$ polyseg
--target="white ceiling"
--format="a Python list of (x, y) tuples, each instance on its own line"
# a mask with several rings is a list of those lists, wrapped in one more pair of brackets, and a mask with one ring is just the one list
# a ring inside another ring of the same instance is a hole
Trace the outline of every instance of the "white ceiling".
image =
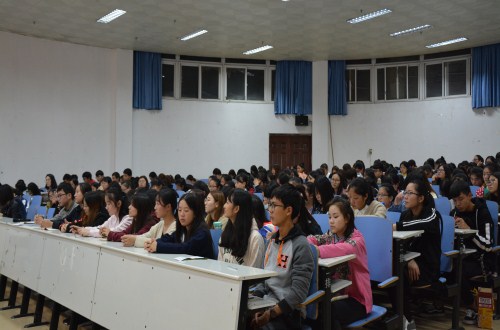
[[(233, 58), (326, 60), (331, 59), (359, 59), (415, 55), (460, 49), (500, 42), (500, 0), (492, 0), (292, 0), (285, 2), (277, 0), (64, 0), (0, 0), (0, 30), (19, 34), (100, 47), (130, 49), (176, 54)], [(349, 24), (345, 20), (384, 8), (392, 9), (392, 13), (363, 23)], [(396, 38), (390, 37), (389, 33), (395, 32), (429, 23), (433, 28), (422, 32)], [(95, 23), (97, 19), (117, 8), (126, 10), (127, 14), (108, 24)], [(466, 42), (428, 50), (426, 45), (463, 36), (469, 38)], [(203, 36), (183, 42), (177, 38), (201, 28), (206, 28), (209, 32)], [(241, 55), (243, 51), (258, 47), (264, 44), (274, 45), (274, 49), (250, 56)]]

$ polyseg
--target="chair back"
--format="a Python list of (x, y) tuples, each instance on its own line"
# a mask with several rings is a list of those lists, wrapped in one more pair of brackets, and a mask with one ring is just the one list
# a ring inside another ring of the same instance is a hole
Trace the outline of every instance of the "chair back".
[(199, 180), (207, 184), (208, 186), (209, 179), (201, 179)]
[[(310, 248), (313, 258), (314, 264), (312, 276), (309, 288), (308, 295), (309, 296), (317, 292), (318, 290), (319, 276), (318, 267), (318, 256), (317, 251), (315, 246), (309, 243)], [(306, 306), (306, 318), (313, 320), (316, 320), (318, 317), (318, 303), (312, 303)]]
[(46, 206), (41, 206), (43, 205), (39, 206), (36, 212), (36, 214), (39, 214), (46, 218), (50, 218), (47, 215), (47, 210)]
[(440, 192), (440, 186), (438, 185), (431, 185), (433, 189), (439, 198), (440, 195), (441, 197)]
[(56, 208), (49, 208), (47, 211), (46, 217), (48, 218), (46, 219), (50, 219), (54, 217), (55, 209)]
[(361, 232), (364, 237), (367, 252), (368, 264), (370, 275), (370, 279), (377, 282), (382, 282), (391, 277), (393, 273), (393, 252), (392, 223), (386, 219), (373, 216), (359, 216), (355, 218), (355, 227)]
[(473, 186), (471, 185), (470, 187), (471, 193), (473, 197), (476, 197), (476, 194), (477, 190), (481, 187), (477, 186)]
[(179, 198), (183, 196), (185, 193), (183, 190), (176, 190), (177, 193)]
[(262, 202), (264, 197), (263, 194), (264, 193), (257, 193), (257, 192), (253, 194), (258, 197), (259, 197)]
[(452, 271), (452, 265), (453, 263), (451, 258), (444, 255), (444, 253), (454, 250), (454, 237), (455, 223), (453, 217), (446, 215), (441, 214), (442, 220), (442, 224), (443, 226), (441, 232), (441, 249), (442, 251), (440, 263), (440, 269), (441, 273), (447, 273)]
[(27, 210), (27, 219), (32, 220), (34, 220), (34, 218), (39, 207), (40, 207), (42, 199), (42, 196), (38, 195), (34, 196), (32, 196), (30, 202), (29, 206)]
[(327, 233), (328, 232), (330, 228), (329, 223), (329, 219), (328, 214), (314, 214), (313, 216), (316, 221), (319, 225), (323, 233)]
[(402, 213), (389, 211), (386, 214), (386, 219), (390, 221), (393, 225), (394, 224), (400, 221), (399, 220)]
[(499, 211), (498, 204), (494, 201), (488, 201), (490, 200), (486, 201), (488, 209), (491, 215), (493, 224), (494, 242), (494, 246), (498, 245), (498, 225), (499, 215), (498, 217)]
[(439, 197), (436, 199), (434, 199), (435, 205), (436, 210), (442, 215), (449, 215), (451, 211), (451, 206), (450, 201), (448, 198), (444, 197)]
[(215, 261), (216, 260), (218, 259), (218, 252), (219, 242), (222, 232), (222, 230), (220, 229), (210, 229), (210, 231), (212, 239), (212, 243), (213, 247)]

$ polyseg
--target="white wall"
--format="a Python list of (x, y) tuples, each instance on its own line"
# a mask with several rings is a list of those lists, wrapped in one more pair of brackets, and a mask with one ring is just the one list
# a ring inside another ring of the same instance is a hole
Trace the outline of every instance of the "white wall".
[[(20, 178), (42, 184), (46, 173), (53, 173), (59, 181), (65, 172), (81, 175), (83, 171), (101, 169), (107, 174), (130, 166), (136, 175), (147, 174), (152, 170), (168, 173), (192, 174), (197, 177), (206, 177), (216, 165), (225, 171), (231, 168), (247, 168), (252, 164), (268, 166), (268, 137), (270, 133), (313, 134), (313, 166), (317, 167), (323, 162), (331, 163), (328, 149), (330, 136), (326, 111), (326, 61), (313, 63), (313, 115), (309, 118), (313, 126), (295, 127), (293, 116), (274, 116), (273, 104), (253, 103), (164, 100), (163, 111), (132, 110), (132, 51), (104, 49), (39, 39), (0, 32), (0, 151), (0, 182), (13, 184)], [(339, 165), (361, 159), (368, 163), (378, 158), (398, 163), (402, 159), (414, 158), (419, 164), (430, 156), (435, 158), (442, 155), (452, 162), (471, 158), (476, 153), (487, 155), (500, 151), (500, 125), (498, 109), (472, 112), (470, 97), (420, 102), (403, 102), (349, 105), (347, 117), (330, 117), (335, 164)], [(370, 160), (368, 153), (369, 147), (374, 150)]]

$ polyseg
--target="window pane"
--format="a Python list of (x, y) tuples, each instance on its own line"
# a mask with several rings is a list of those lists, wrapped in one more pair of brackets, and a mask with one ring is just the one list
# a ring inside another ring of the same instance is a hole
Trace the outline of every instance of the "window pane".
[(418, 66), (409, 66), (408, 69), (408, 93), (409, 93), (408, 97), (409, 99), (413, 99), (418, 98)]
[(466, 60), (461, 60), (459, 61), (455, 61), (446, 63), (448, 75), (448, 88), (447, 95), (461, 95), (466, 94)]
[(377, 69), (377, 99), (380, 100), (385, 100), (385, 69), (381, 68), (382, 69)]
[(219, 78), (220, 68), (216, 67), (202, 67), (202, 99), (219, 99)]
[(174, 65), (168, 64), (162, 64), (162, 96), (165, 97), (174, 97)]
[(252, 70), (248, 69), (247, 72), (247, 100), (264, 101), (264, 70)]
[(199, 75), (198, 77), (199, 68), (194, 66), (182, 66), (181, 94), (181, 98), (198, 98), (198, 83)]
[(397, 99), (397, 67), (390, 67), (386, 68), (386, 100), (393, 100)]
[(435, 64), (431, 65), (426, 65), (426, 97), (437, 97), (442, 96), (442, 64)]
[(272, 77), (271, 78), (271, 89), (272, 87), (271, 94), (271, 100), (274, 101), (275, 99), (276, 77), (276, 70), (272, 70), (271, 73)]
[(346, 82), (347, 86), (346, 91), (346, 98), (347, 102), (354, 102), (356, 101), (355, 96), (355, 70), (353, 69), (349, 69), (351, 70), (346, 70)]
[(370, 101), (370, 70), (357, 70), (356, 73), (356, 80), (357, 84), (356, 89), (357, 101)]
[(238, 100), (245, 100), (245, 68), (226, 68), (227, 78), (227, 99)]
[(405, 66), (401, 66), (397, 68), (398, 82), (398, 99), (407, 99), (407, 67)]

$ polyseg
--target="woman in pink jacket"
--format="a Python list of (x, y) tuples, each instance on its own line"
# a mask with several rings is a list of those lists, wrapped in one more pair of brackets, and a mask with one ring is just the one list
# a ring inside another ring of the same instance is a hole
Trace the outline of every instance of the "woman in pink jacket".
[(339, 329), (343, 326), (363, 318), (372, 310), (372, 293), (370, 283), (370, 277), (368, 268), (367, 253), (364, 238), (360, 232), (355, 228), (354, 219), (354, 213), (349, 202), (340, 197), (336, 197), (327, 205), (330, 229), (327, 234), (312, 236), (308, 236), (308, 241), (312, 244), (316, 245), (319, 258), (328, 258), (342, 256), (351, 254), (355, 254), (356, 258), (352, 259), (346, 264), (337, 268), (336, 278), (343, 278), (352, 281), (352, 285), (346, 288), (347, 299), (339, 300), (332, 303), (332, 321), (333, 329)]

